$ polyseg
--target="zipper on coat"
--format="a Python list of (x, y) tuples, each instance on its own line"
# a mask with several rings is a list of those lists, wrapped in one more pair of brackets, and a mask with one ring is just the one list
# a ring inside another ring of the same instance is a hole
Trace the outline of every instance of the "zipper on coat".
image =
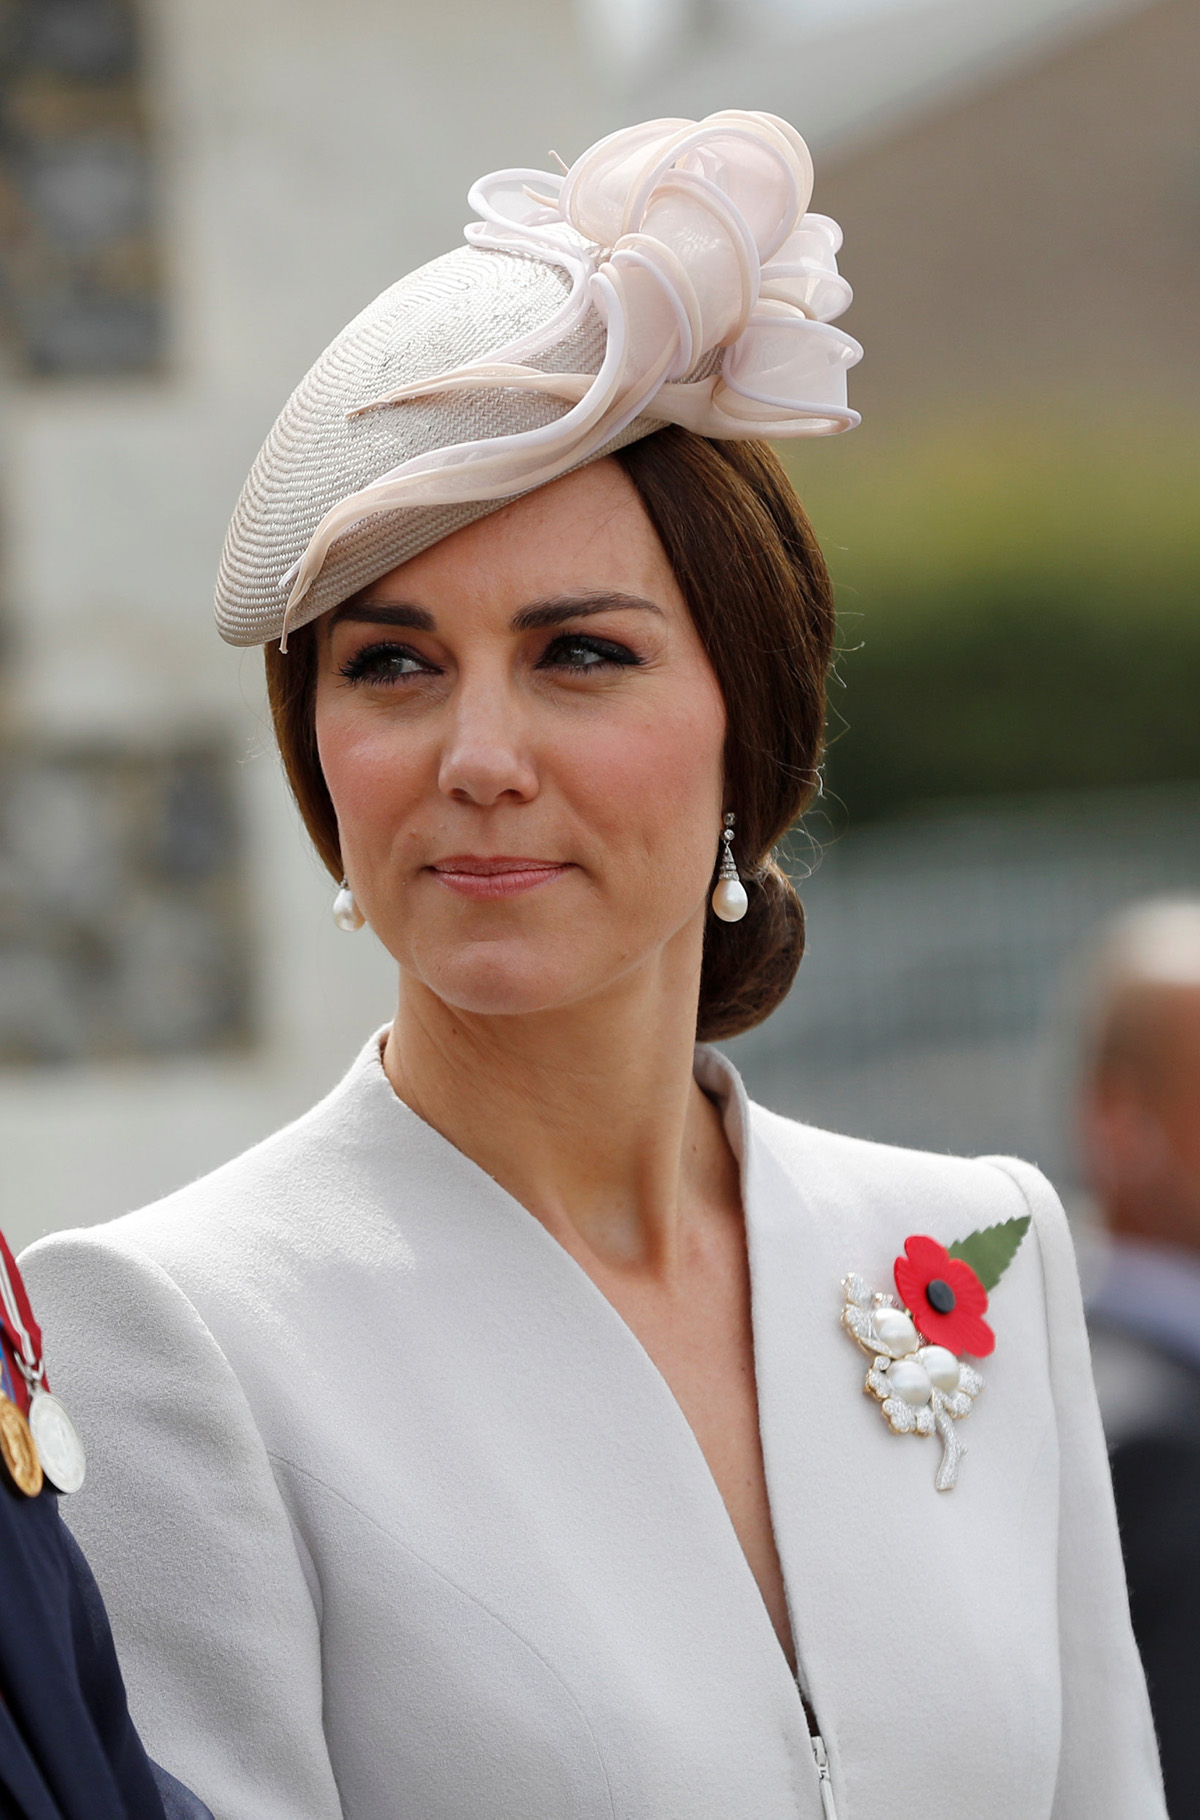
[(818, 1725), (815, 1711), (797, 1672), (796, 1683), (812, 1752), (817, 1770), (823, 1820), (838, 1820), (826, 1745)]
[(824, 1741), (820, 1733), (813, 1730), (810, 1734), (813, 1753), (817, 1768), (822, 1808), (823, 1820), (837, 1820), (832, 1783), (827, 1753)]
[[(818, 1722), (815, 1706), (806, 1688), (798, 1647), (796, 1646), (796, 1662), (794, 1680), (817, 1772), (821, 1806), (822, 1820), (838, 1820), (827, 1750)], [(789, 1602), (789, 1618), (794, 1640), (796, 1635), (795, 1622)]]

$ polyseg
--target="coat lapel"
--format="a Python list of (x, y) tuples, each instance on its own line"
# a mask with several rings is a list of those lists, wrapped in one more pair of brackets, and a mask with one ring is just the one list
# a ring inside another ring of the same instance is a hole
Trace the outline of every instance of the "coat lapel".
[[(892, 1433), (863, 1387), (868, 1361), (841, 1329), (842, 1277), (855, 1270), (885, 1291), (905, 1236), (917, 1231), (952, 1240), (979, 1224), (980, 1183), (994, 1187), (980, 1164), (887, 1150), (807, 1129), (748, 1105), (734, 1075), (728, 1116), (742, 1126), (744, 1192), (751, 1270), (760, 1425), (774, 1529), (788, 1596), (801, 1680), (830, 1754), (841, 1814), (885, 1813), (897, 1820), (1010, 1820), (1011, 1812), (1048, 1812), (1059, 1725), (1055, 1607), (1057, 1478), (1038, 1259), (1032, 1243), (1011, 1274), (1027, 1278), (1032, 1294), (997, 1292), (1004, 1339), (985, 1369), (985, 1391), (961, 1427), (969, 1455), (953, 1492), (935, 1491), (938, 1439)], [(967, 1790), (951, 1770), (931, 1783), (930, 1756), (945, 1766), (960, 1761), (997, 1766), (980, 1791)], [(1021, 1779), (1013, 1764), (1028, 1766), (1028, 1799), (1012, 1801)]]

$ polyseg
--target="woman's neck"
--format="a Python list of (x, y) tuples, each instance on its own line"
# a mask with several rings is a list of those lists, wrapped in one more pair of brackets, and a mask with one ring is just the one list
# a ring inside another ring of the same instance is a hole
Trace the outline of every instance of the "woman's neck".
[(407, 977), (384, 1053), (384, 1066), (396, 1093), (422, 1118), (496, 1179), (587, 1266), (665, 1282), (677, 1273), (693, 1214), (737, 1199), (737, 1170), (717, 1111), (693, 1080), (695, 995), (635, 979), (600, 1000), (552, 1012), (503, 1017), (462, 1014)]

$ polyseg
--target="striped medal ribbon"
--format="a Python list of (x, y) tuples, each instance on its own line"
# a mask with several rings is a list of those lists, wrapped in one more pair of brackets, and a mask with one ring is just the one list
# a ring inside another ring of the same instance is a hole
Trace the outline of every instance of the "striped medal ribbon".
[[(27, 1419), (15, 1399), (5, 1398), (0, 1407), (0, 1453), (17, 1488), (32, 1497), (40, 1491), (43, 1474), (59, 1492), (73, 1493), (83, 1485), (86, 1468), (84, 1449), (65, 1407), (49, 1392), (42, 1353), (42, 1333), (33, 1313), (21, 1274), (4, 1236), (0, 1232), (0, 1325), (28, 1392), (29, 1406)], [(20, 1430), (30, 1438), (33, 1447), (25, 1448)]]

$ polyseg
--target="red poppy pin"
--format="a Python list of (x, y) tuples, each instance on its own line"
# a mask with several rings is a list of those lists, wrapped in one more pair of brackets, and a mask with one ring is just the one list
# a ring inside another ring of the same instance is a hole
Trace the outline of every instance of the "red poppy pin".
[(961, 1354), (979, 1358), (992, 1354), (996, 1338), (986, 1319), (989, 1295), (1012, 1260), (1030, 1224), (1029, 1215), (975, 1232), (947, 1247), (925, 1235), (910, 1235), (894, 1265), (895, 1295), (872, 1291), (862, 1277), (853, 1274), (843, 1279), (845, 1301), (841, 1318), (845, 1330), (872, 1359), (863, 1390), (877, 1399), (892, 1432), (940, 1436), (943, 1452), (934, 1480), (938, 1491), (954, 1487), (964, 1449), (955, 1431), (954, 1423), (968, 1413), (983, 1387), (983, 1379)]

